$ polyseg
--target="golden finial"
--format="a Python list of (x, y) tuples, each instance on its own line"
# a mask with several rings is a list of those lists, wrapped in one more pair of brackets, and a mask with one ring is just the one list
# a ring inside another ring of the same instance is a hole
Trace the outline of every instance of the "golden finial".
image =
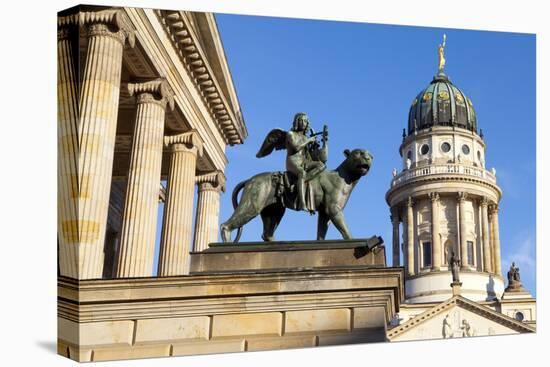
[(439, 65), (438, 68), (439, 72), (442, 73), (444, 69), (445, 65), (444, 49), (446, 44), (446, 34), (444, 34), (443, 37), (443, 43), (438, 46)]

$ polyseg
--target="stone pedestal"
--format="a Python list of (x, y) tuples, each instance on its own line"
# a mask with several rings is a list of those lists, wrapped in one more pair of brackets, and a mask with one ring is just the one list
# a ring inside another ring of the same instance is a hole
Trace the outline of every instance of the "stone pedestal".
[(461, 294), (461, 290), (462, 284), (461, 282), (452, 282), (450, 285), (452, 289), (452, 295), (454, 296), (459, 295)]
[(58, 319), (58, 353), (79, 361), (94, 361), (183, 355), (312, 347), (330, 345), (387, 341), (386, 326), (397, 312), (404, 298), (403, 268), (356, 266), (304, 270), (298, 268), (290, 270), (255, 273), (210, 274), (157, 278), (145, 278), (79, 281), (61, 277), (58, 283), (59, 306)]
[(386, 267), (385, 249), (382, 245), (383, 241), (379, 236), (368, 239), (340, 240), (308, 241), (249, 242), (234, 245), (223, 243), (210, 244), (209, 248), (202, 252), (192, 252), (190, 274), (248, 272), (262, 272), (306, 270), (338, 268), (369, 267)]

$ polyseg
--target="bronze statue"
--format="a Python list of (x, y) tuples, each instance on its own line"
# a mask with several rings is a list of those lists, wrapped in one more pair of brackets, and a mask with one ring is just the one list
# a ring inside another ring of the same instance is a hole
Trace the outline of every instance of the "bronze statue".
[(444, 70), (445, 65), (446, 61), (444, 55), (444, 51), (446, 44), (446, 36), (444, 33), (443, 38), (443, 43), (439, 45), (438, 46), (438, 60), (439, 58), (438, 67), (439, 72), (443, 72)]
[[(314, 213), (314, 209), (306, 201), (306, 181), (310, 180), (326, 168), (325, 163), (328, 158), (328, 148), (327, 144), (328, 136), (328, 130), (325, 125), (322, 135), (322, 149), (317, 142), (317, 136), (310, 127), (309, 119), (305, 113), (300, 112), (295, 115), (291, 130), (287, 132), (281, 129), (273, 129), (266, 137), (256, 157), (261, 158), (270, 154), (274, 149), (278, 150), (287, 149), (286, 166), (287, 171), (294, 175), (297, 181), (296, 185), (298, 202), (295, 210), (307, 210)], [(311, 136), (307, 136), (307, 131), (312, 131)]]
[(459, 273), (460, 261), (455, 255), (454, 251), (453, 250), (449, 263), (451, 267), (452, 277), (452, 282), (454, 283), (458, 283), (460, 282), (459, 277)]
[(513, 261), (507, 274), (508, 279), (509, 283), (517, 282), (521, 282), (520, 281), (519, 267), (516, 267), (514, 262)]
[(508, 285), (505, 291), (519, 291), (523, 290), (523, 287), (521, 283), (520, 275), (519, 271), (520, 271), (519, 267), (515, 266), (515, 262), (512, 262), (512, 264), (507, 274), (508, 281)]
[[(318, 212), (317, 240), (324, 240), (328, 229), (329, 221), (333, 223), (345, 239), (352, 239), (351, 234), (344, 220), (343, 210), (353, 189), (361, 178), (367, 174), (371, 167), (373, 156), (364, 149), (344, 150), (345, 160), (333, 171), (326, 170), (328, 129), (325, 127), (322, 133), (306, 135), (309, 125), (306, 114), (300, 113), (294, 117), (293, 129), (289, 132), (279, 129), (272, 130), (266, 138), (257, 156), (262, 158), (275, 150), (287, 149), (287, 172), (267, 172), (256, 175), (238, 184), (233, 191), (232, 199), (235, 210), (229, 219), (221, 225), (221, 234), (223, 242), (229, 242), (231, 230), (239, 229), (234, 242), (238, 242), (244, 225), (260, 214), (263, 224), (262, 240), (273, 241), (275, 231), (287, 208), (298, 211), (306, 209), (312, 212)], [(316, 135), (322, 135), (322, 147), (316, 140)], [(238, 200), (238, 193), (243, 190), (240, 202)]]

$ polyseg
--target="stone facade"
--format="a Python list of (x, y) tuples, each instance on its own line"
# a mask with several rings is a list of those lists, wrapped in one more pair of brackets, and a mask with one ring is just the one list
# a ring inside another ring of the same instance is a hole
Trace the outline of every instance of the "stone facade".
[(94, 361), (135, 358), (309, 347), (342, 344), (386, 341), (386, 326), (403, 300), (403, 269), (357, 266), (353, 268), (323, 269), (311, 271), (271, 272), (260, 274), (204, 274), (182, 277), (145, 278), (77, 281), (70, 278), (61, 278), (58, 285), (59, 305), (58, 330), (58, 353), (79, 361)]
[[(203, 248), (205, 242), (217, 238), (219, 192), (212, 194), (205, 194), (205, 177), (222, 177), (227, 161), (224, 153), (226, 145), (242, 144), (247, 134), (213, 15), (209, 14), (146, 9), (81, 6), (58, 13), (59, 180), (58, 203), (59, 272), (63, 276), (80, 279), (143, 277), (153, 276), (156, 227), (163, 225), (159, 275), (179, 275), (188, 273), (187, 255), (192, 249), (193, 232)], [(193, 229), (193, 199), (198, 189), (201, 205), (197, 225)], [(157, 223), (159, 200), (166, 202), (162, 223)]]

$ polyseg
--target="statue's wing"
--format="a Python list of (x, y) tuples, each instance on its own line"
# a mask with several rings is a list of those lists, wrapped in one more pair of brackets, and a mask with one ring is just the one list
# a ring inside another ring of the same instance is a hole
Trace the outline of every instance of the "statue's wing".
[(256, 155), (257, 158), (261, 158), (266, 156), (270, 154), (274, 149), (279, 150), (285, 149), (285, 144), (287, 132), (284, 130), (276, 128), (270, 131), (266, 137), (260, 149)]

